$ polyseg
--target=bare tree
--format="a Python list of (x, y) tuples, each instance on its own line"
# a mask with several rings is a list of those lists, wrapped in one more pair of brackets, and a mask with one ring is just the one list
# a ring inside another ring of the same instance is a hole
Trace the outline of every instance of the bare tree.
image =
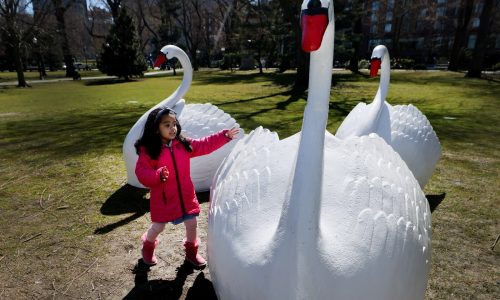
[(451, 71), (458, 71), (460, 60), (460, 55), (463, 50), (465, 46), (466, 39), (468, 30), (467, 30), (471, 19), (473, 8), (474, 0), (460, 0), (460, 3), (458, 13), (457, 24), (455, 32), (453, 45), (450, 53), (448, 69)]
[[(410, 14), (414, 14), (423, 9), (432, 6), (435, 1), (423, 0), (404, 0), (400, 1), (388, 1), (386, 12), (392, 12), (392, 39), (391, 56), (395, 58), (399, 58), (401, 53), (400, 42), (402, 31), (404, 24), (410, 20)], [(386, 16), (382, 16), (381, 20), (386, 20), (387, 14)]]
[(75, 77), (77, 73), (74, 66), (73, 55), (68, 37), (68, 33), (66, 28), (66, 24), (65, 15), (69, 8), (74, 4), (74, 0), (67, 1), (59, 0), (52, 0), (52, 4), (54, 8), (54, 12), (57, 22), (57, 32), (59, 36), (61, 44), (63, 55), (63, 59), (66, 66), (66, 77)]
[(45, 13), (44, 7), (41, 7), (38, 13), (34, 16), (28, 13), (28, 8), (31, 4), (31, 1), (17, 0), (0, 0), (0, 29), (4, 41), (7, 47), (10, 49), (16, 70), (18, 82), (18, 87), (29, 87), (24, 77), (23, 52), (32, 40), (35, 29), (43, 20)]
[(118, 17), (120, 13), (120, 11), (122, 0), (105, 0), (105, 2), (109, 8), (110, 11), (112, 16), (113, 20), (116, 20)]
[(298, 88), (304, 89), (308, 86), (309, 72), (309, 54), (302, 51), (301, 46), (301, 41), (300, 14), (302, 0), (279, 0), (285, 21), (288, 23), (295, 39), (295, 57), (297, 69), (297, 75), (295, 85)]
[(178, 23), (181, 29), (184, 42), (189, 55), (191, 59), (194, 70), (198, 70), (200, 47), (203, 41), (203, 19), (208, 13), (204, 5), (202, 0), (187, 0), (185, 1), (181, 1), (180, 6), (180, 11), (174, 14), (174, 17)]
[(352, 43), (353, 53), (349, 61), (349, 70), (354, 73), (359, 73), (359, 69), (358, 62), (362, 55), (362, 45), (363, 23), (362, 16), (363, 8), (362, 10), (363, 5), (361, 0), (353, 0), (352, 2), (351, 15), (352, 19), (351, 23), (352, 29)]
[(480, 18), (480, 24), (477, 39), (470, 66), (468, 70), (467, 77), (480, 78), (483, 66), (483, 62), (487, 45), (489, 33), (491, 26), (492, 17), (494, 16), (493, 9), (496, 4), (494, 0), (484, 0), (483, 5), (483, 9)]

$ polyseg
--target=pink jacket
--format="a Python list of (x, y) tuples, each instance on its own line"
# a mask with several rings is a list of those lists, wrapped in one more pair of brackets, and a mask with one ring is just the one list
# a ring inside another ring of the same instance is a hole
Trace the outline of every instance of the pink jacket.
[[(135, 172), (139, 180), (142, 184), (150, 189), (150, 204), (151, 220), (154, 222), (170, 222), (183, 216), (183, 214), (195, 214), (200, 212), (199, 202), (198, 202), (190, 175), (190, 158), (211, 153), (231, 140), (224, 134), (229, 130), (224, 130), (215, 134), (199, 139), (187, 139), (190, 141), (193, 151), (189, 153), (182, 143), (175, 139), (172, 142), (171, 147), (163, 146), (162, 150), (157, 160), (151, 159), (144, 148), (140, 149), (139, 157), (136, 166)], [(161, 169), (166, 166), (169, 172), (168, 178), (165, 182), (161, 182), (160, 175)]]

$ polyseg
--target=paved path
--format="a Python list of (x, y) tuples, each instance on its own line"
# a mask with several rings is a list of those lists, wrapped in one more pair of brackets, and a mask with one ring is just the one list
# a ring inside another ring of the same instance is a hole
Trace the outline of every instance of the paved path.
[[(44, 83), (49, 83), (65, 81), (70, 81), (74, 79), (70, 78), (62, 77), (64, 78), (59, 78), (40, 80), (27, 80), (28, 85)], [(144, 77), (148, 77), (173, 73), (173, 70), (166, 70), (164, 71), (159, 71), (144, 73)], [(82, 76), (81, 80), (95, 80), (110, 79), (117, 78), (116, 76), (112, 76), (102, 75), (103, 76), (83, 77)], [(17, 80), (14, 81), (2, 82), (0, 82), (0, 87), (5, 86), (15, 86), (19, 85)], [(183, 70), (181, 69), (176, 69), (176, 72), (183, 72)]]

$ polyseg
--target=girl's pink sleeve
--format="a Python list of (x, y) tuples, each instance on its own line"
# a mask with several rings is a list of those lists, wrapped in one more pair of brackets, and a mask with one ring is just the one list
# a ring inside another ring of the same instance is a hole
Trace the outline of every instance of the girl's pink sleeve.
[(191, 153), (191, 157), (194, 157), (208, 154), (218, 149), (230, 141), (232, 140), (225, 135), (228, 130), (223, 130), (219, 132), (209, 136), (198, 139), (191, 139), (189, 140), (191, 144), (193, 150)]
[(138, 160), (136, 164), (135, 173), (140, 183), (149, 188), (151, 188), (162, 183), (161, 180), (160, 175), (162, 167), (156, 169), (152, 160), (143, 148), (139, 154)]

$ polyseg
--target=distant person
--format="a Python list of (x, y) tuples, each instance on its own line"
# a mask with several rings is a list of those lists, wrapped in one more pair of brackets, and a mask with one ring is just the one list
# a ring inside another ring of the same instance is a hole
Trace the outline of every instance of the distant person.
[(142, 236), (142, 260), (149, 265), (155, 265), (157, 260), (154, 254), (155, 248), (158, 244), (158, 236), (169, 222), (175, 225), (184, 223), (186, 230), (186, 236), (183, 242), (185, 248), (186, 260), (198, 269), (205, 267), (206, 261), (198, 252), (200, 241), (197, 237), (197, 217), (201, 211), (190, 175), (190, 158), (211, 153), (236, 137), (239, 132), (239, 128), (233, 128), (229, 130), (223, 130), (210, 136), (199, 139), (190, 139), (181, 135), (181, 129), (174, 111), (168, 108), (156, 108), (148, 116), (142, 137), (135, 144), (136, 150), (139, 155), (135, 171), (139, 181), (150, 190), (150, 210), (152, 223), (149, 229)]

